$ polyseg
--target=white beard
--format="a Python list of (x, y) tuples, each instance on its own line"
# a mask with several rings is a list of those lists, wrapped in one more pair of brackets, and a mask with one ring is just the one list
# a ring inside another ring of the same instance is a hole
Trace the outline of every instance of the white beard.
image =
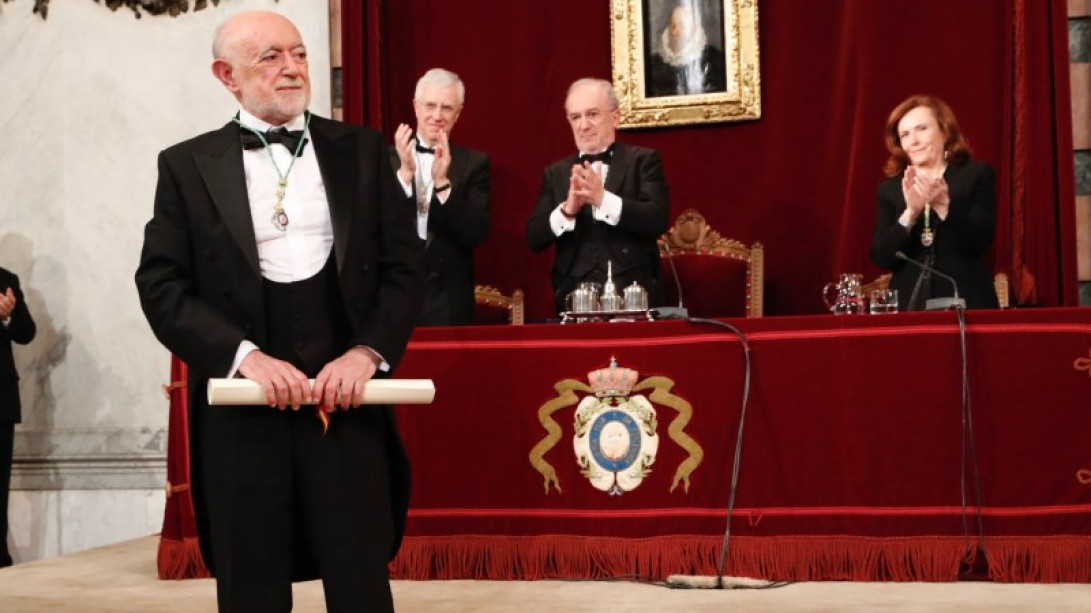
[(302, 114), (308, 106), (308, 97), (301, 92), (299, 99), (291, 103), (282, 102), (274, 96), (269, 97), (241, 95), (241, 105), (255, 116), (267, 121), (271, 118), (278, 118), (282, 121), (272, 123), (284, 123)]

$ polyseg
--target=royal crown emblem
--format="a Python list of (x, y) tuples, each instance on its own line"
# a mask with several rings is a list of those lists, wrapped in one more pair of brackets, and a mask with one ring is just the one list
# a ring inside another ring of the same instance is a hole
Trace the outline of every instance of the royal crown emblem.
[(637, 380), (637, 371), (619, 367), (613, 358), (609, 367), (590, 372), (587, 377), (594, 394), (583, 399), (575, 412), (573, 446), (581, 474), (597, 489), (616, 495), (636, 489), (651, 472), (659, 445), (656, 410), (643, 395), (628, 397)]
[(595, 370), (588, 373), (588, 381), (596, 397), (626, 397), (637, 382), (638, 372), (627, 368), (618, 368), (616, 360), (612, 357), (610, 367)]
[[(670, 486), (671, 492), (682, 482), (687, 493), (690, 486), (690, 475), (701, 463), (704, 451), (684, 430), (692, 415), (692, 407), (683, 399), (670, 393), (674, 383), (665, 377), (651, 377), (639, 382), (637, 370), (618, 366), (616, 358), (611, 358), (609, 366), (587, 373), (587, 383), (573, 379), (560, 380), (554, 387), (559, 395), (539, 408), (539, 419), (548, 434), (530, 452), (531, 465), (544, 477), (546, 495), (553, 488), (562, 493), (560, 481), (555, 469), (545, 457), (561, 439), (561, 428), (553, 418), (553, 413), (576, 404), (572, 424), (572, 447), (579, 472), (595, 489), (617, 496), (636, 489), (652, 474), (660, 444), (658, 410), (652, 401), (677, 411), (669, 429), (669, 438), (690, 454), (677, 468)], [(650, 398), (637, 392), (651, 390)], [(585, 392), (581, 399), (575, 392)]]

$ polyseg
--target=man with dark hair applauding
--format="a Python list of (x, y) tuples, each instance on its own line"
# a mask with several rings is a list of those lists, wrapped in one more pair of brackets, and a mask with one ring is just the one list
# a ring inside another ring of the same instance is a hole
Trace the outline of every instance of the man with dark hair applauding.
[(668, 221), (669, 195), (658, 152), (614, 141), (620, 121), (618, 101), (610, 82), (598, 79), (580, 79), (570, 86), (565, 105), (566, 114), (579, 153), (556, 162), (545, 170), (540, 196), (535, 209), (526, 226), (526, 237), (531, 250), (538, 252), (556, 244), (556, 255), (551, 275), (557, 312), (563, 311), (565, 298), (581, 281), (604, 282), (611, 263), (614, 281), (620, 289), (635, 281), (648, 291), (649, 306), (661, 305), (660, 277), (661, 273), (657, 239), (666, 229)]

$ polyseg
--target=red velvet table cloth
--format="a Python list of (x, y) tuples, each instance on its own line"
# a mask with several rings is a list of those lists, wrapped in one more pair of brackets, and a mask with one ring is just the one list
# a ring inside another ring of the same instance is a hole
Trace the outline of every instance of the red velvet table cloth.
[[(967, 466), (967, 508), (962, 507), (962, 378), (958, 321), (954, 312), (884, 315), (789, 317), (727, 320), (748, 336), (753, 367), (727, 573), (783, 580), (954, 580), (969, 557), (995, 581), (1091, 582), (1091, 308), (967, 312), (968, 371), (982, 506), (978, 510), (972, 473)], [(723, 537), (744, 377), (743, 347), (737, 337), (719, 328), (677, 321), (430, 329), (416, 331), (397, 377), (434, 379), (437, 390), (434, 406), (399, 408), (399, 422), (413, 465), (413, 494), (407, 538), (391, 569), (397, 578), (520, 579), (715, 574)], [(595, 488), (581, 472), (573, 445), (577, 401), (595, 402), (587, 373), (608, 367), (612, 361), (637, 375), (625, 398), (646, 397), (656, 409), (658, 453), (640, 485), (612, 494)]]

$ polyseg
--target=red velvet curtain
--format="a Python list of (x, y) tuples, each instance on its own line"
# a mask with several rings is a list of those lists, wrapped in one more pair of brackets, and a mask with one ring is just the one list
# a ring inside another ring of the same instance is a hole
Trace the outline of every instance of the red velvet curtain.
[(1011, 83), (1009, 87), (1010, 125), (1005, 144), (1005, 160), (1011, 167), (1009, 227), (1000, 224), (998, 238), (1001, 248), (1008, 248), (1014, 298), (1020, 304), (1073, 305), (1078, 303), (1073, 148), (1070, 104), (1067, 8), (1064, 2), (1041, 2), (1037, 0), (1010, 0), (1011, 23), (1006, 50)]
[(344, 120), (350, 123), (383, 129), (384, 101), (384, 89), (382, 85), (382, 47), (384, 43), (382, 15), (383, 5), (382, 0), (348, 0), (341, 3), (342, 33), (342, 87)]
[[(1072, 158), (1064, 0), (921, 0), (910, 3), (891, 0), (759, 1), (763, 117), (756, 121), (622, 132), (619, 139), (661, 150), (672, 193), (672, 217), (689, 207), (697, 208), (724, 237), (766, 244), (765, 312), (772, 315), (821, 312), (820, 288), (838, 272), (857, 271), (870, 278), (881, 273), (867, 258), (877, 187), (886, 155), (881, 134), (887, 113), (904, 98), (919, 91), (938, 95), (953, 106), (978, 158), (993, 164), (998, 172), (1000, 203), (994, 267), (1013, 274), (1018, 295), (1025, 304), (1077, 304)], [(441, 66), (458, 72), (467, 84), (467, 104), (452, 138), (455, 142), (493, 155), (493, 220), (491, 237), (478, 251), (478, 282), (526, 291), (528, 322), (546, 318), (552, 307), (548, 277), (552, 254), (530, 254), (523, 237), (523, 227), (538, 195), (543, 167), (573, 151), (572, 138), (562, 112), (567, 83), (582, 76), (611, 76), (610, 3), (569, 0), (534, 2), (364, 0), (357, 6), (344, 5), (344, 105), (348, 120), (390, 130), (400, 122), (414, 123), (411, 102), (415, 80), (430, 67)]]

